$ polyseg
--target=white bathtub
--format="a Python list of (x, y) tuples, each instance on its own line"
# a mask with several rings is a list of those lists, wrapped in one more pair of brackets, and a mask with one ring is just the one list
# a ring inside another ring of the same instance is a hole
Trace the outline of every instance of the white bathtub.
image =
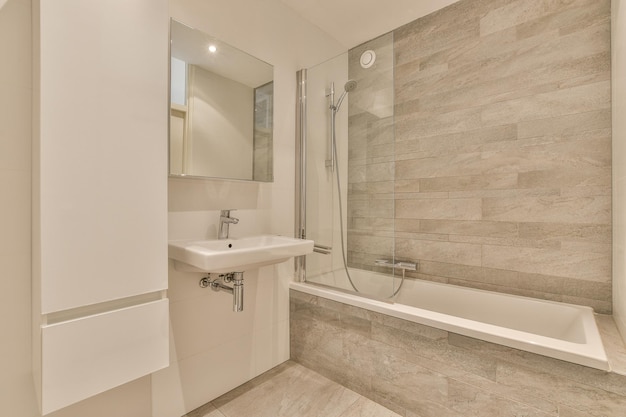
[[(419, 280), (407, 279), (395, 299), (395, 303), (364, 297), (327, 287), (308, 283), (291, 283), (292, 289), (373, 311), (467, 336), (602, 370), (609, 370), (608, 362), (591, 308), (569, 304), (548, 301)], [(351, 269), (351, 275), (356, 285), (367, 295), (384, 299), (392, 293), (391, 276)], [(337, 285), (349, 290), (343, 270), (314, 278), (316, 282), (328, 285)], [(400, 280), (396, 278), (394, 283), (399, 284)]]

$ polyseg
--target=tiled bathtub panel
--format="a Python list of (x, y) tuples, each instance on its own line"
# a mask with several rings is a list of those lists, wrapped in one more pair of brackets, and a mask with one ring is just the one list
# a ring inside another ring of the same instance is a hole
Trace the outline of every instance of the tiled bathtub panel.
[[(622, 417), (626, 404), (626, 377), (613, 373), (609, 373), (455, 334), (333, 302), (291, 290), (292, 314), (292, 355), (293, 359), (377, 401), (394, 410), (406, 409), (405, 417), (480, 416), (484, 417), (523, 416), (579, 417), (584, 416)], [(307, 321), (326, 321), (326, 336), (315, 334)], [(318, 348), (320, 339), (342, 348), (325, 349), (323, 355)]]

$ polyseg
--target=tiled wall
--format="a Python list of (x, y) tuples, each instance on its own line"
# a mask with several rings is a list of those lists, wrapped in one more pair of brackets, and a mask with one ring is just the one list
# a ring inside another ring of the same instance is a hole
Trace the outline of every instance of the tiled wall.
[[(386, 153), (361, 158), (362, 144), (351, 136), (351, 200), (360, 200), (350, 209), (351, 241), (360, 243), (350, 261), (356, 265), (382, 245), (389, 246), (389, 215), (394, 210), (394, 249), (397, 259), (413, 259), (421, 262), (417, 277), (468, 286), (592, 306), (599, 312), (611, 313), (611, 167), (610, 0), (581, 0), (566, 2), (538, 0), (463, 0), (393, 31), (395, 66), (394, 76), (395, 100), (393, 159)], [(367, 238), (353, 225), (383, 223), (383, 229)], [(370, 130), (368, 152), (380, 137)], [(369, 213), (358, 210), (365, 200), (369, 206)], [(391, 146), (379, 148), (386, 152)]]
[[(376, 259), (392, 259), (394, 244), (393, 238), (394, 212), (394, 176), (393, 75), (393, 34), (389, 33), (350, 50), (348, 59), (349, 71), (349, 78), (358, 81), (356, 89), (349, 94), (348, 153), (348, 230), (347, 234), (348, 262), (350, 266), (373, 271)], [(365, 69), (360, 66), (360, 57), (366, 51), (373, 51), (376, 55), (375, 64)]]
[[(291, 353), (292, 359), (326, 376), (406, 417), (465, 417), (470, 416), (493, 417), (511, 416), (520, 417), (622, 417), (626, 408), (626, 376), (609, 373), (486, 342), (373, 312), (292, 290), (290, 311)], [(614, 338), (620, 339), (609, 316), (601, 318), (600, 326), (613, 327)]]

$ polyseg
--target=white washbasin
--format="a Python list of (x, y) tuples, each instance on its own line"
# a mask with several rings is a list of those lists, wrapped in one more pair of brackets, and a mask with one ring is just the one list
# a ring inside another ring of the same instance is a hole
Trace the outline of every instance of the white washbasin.
[(225, 239), (221, 240), (174, 240), (168, 242), (168, 257), (174, 260), (174, 268), (180, 271), (195, 272), (212, 272), (216, 273), (239, 272), (267, 265), (283, 262), (292, 257), (312, 253), (314, 244), (312, 240), (299, 239), (275, 235), (261, 235), (250, 237)]

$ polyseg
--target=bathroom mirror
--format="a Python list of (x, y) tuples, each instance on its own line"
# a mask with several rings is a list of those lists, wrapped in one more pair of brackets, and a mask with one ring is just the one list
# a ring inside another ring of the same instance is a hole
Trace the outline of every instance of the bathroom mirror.
[(273, 182), (273, 66), (266, 63), (207, 34), (172, 19), (170, 27), (170, 63), (170, 109), (169, 174), (174, 177), (219, 178)]

